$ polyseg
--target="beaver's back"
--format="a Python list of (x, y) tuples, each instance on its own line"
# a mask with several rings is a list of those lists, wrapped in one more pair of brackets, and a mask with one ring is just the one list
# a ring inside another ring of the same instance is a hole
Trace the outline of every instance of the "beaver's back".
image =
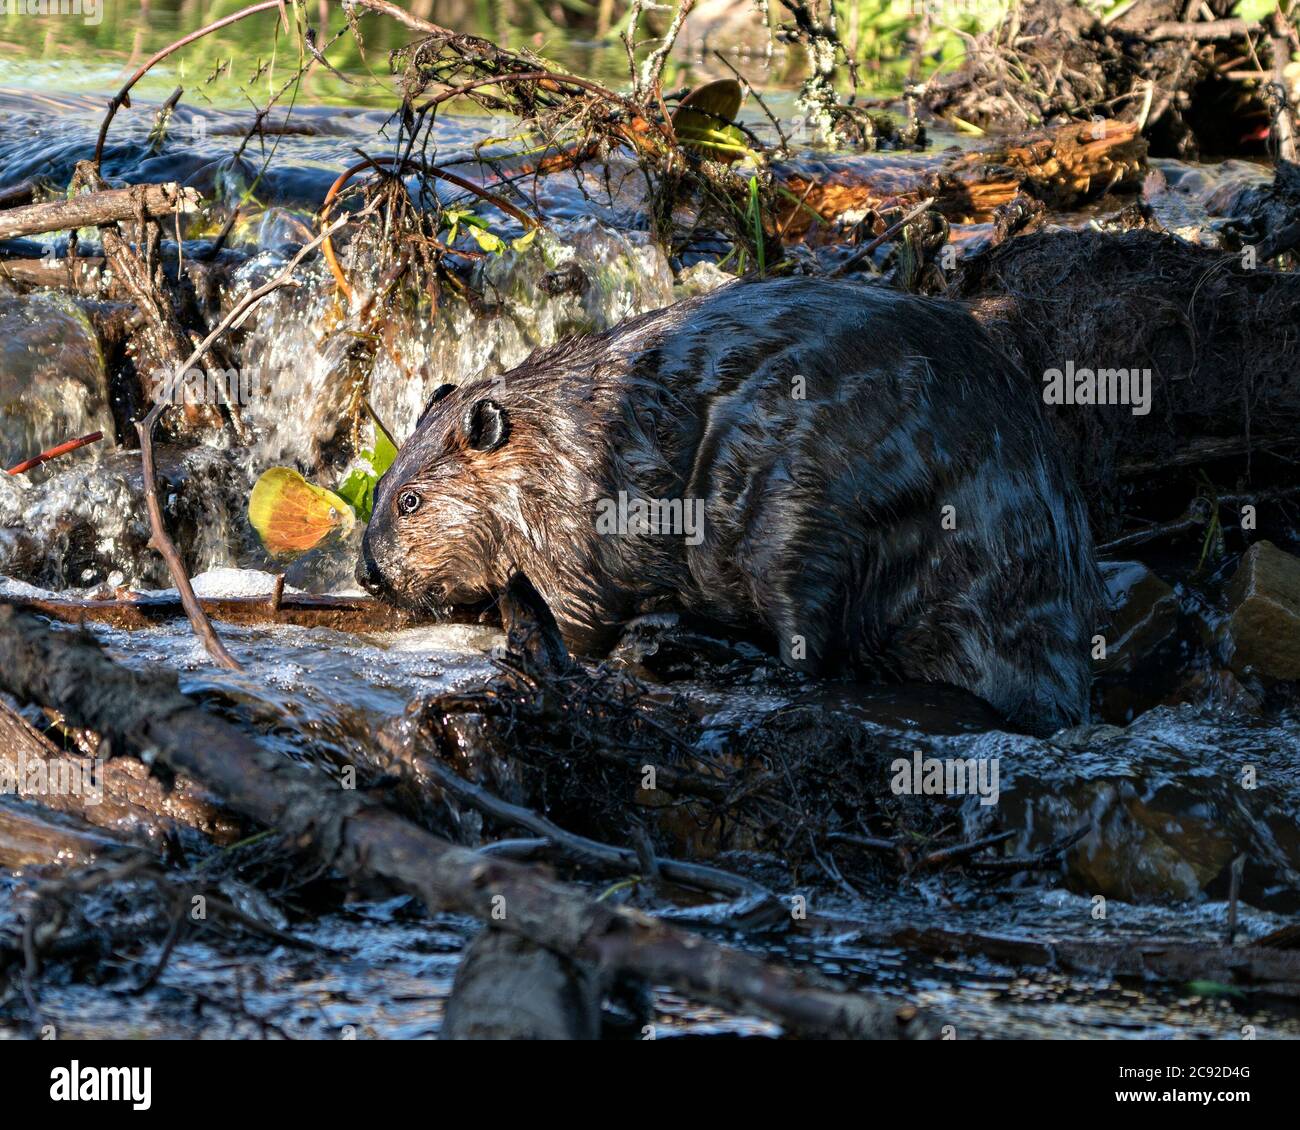
[(1031, 384), (1017, 375), (961, 307), (849, 283), (793, 279), (732, 287), (659, 315), (628, 370), (635, 384), (658, 384), (674, 393), (652, 437), (660, 451), (672, 451), (681, 498), (703, 500), (705, 519), (701, 544), (684, 546), (687, 606), (733, 623), (758, 619), (772, 629), (787, 663), (817, 672), (851, 663), (969, 687), (1012, 716), (1042, 730), (1085, 716), (1096, 583), (1085, 512), (1053, 442)]

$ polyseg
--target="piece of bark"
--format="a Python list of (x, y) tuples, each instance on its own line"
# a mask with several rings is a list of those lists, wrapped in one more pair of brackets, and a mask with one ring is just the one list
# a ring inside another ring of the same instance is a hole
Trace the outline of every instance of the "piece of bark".
[(891, 155), (868, 160), (825, 161), (820, 172), (809, 169), (805, 161), (795, 170), (777, 165), (773, 171), (793, 199), (786, 197), (774, 217), (775, 229), (794, 239), (806, 232), (813, 222), (810, 211), (830, 222), (846, 214), (886, 206), (907, 208), (928, 197), (934, 199), (934, 208), (953, 222), (992, 222), (997, 209), (1008, 204), (1023, 192), (1055, 209), (1069, 209), (1114, 189), (1139, 188), (1145, 167), (1146, 145), (1134, 123), (1110, 120), (1079, 123), (1032, 131), (953, 156), (908, 158)]
[(39, 868), (80, 866), (92, 862), (106, 852), (130, 847), (130, 841), (71, 816), (19, 801), (7, 795), (0, 795), (0, 870), (15, 871)]
[[(130, 297), (130, 293), (124, 283), (111, 271), (106, 271), (107, 263), (102, 256), (70, 256), (56, 259), (0, 259), (0, 277), (21, 286), (67, 289), (86, 297), (114, 300)], [(191, 258), (184, 261), (182, 270), (200, 303), (210, 305), (220, 287), (230, 285), (230, 268), (227, 264), (211, 263)], [(165, 277), (173, 284), (178, 277), (174, 255), (164, 255), (162, 265)]]
[[(0, 780), (16, 782), (16, 791), (22, 798), (50, 811), (69, 815), (121, 838), (160, 851), (176, 826), (189, 827), (220, 844), (233, 843), (243, 832), (241, 823), (185, 779), (179, 777), (170, 789), (150, 774), (136, 758), (117, 758), (95, 762), (95, 757), (80, 750), (61, 750), (0, 698)], [(93, 786), (75, 791), (47, 785), (38, 792), (27, 793), (31, 781), (51, 781), (51, 774)], [(68, 773), (69, 762), (78, 762), (76, 775)], [(45, 770), (34, 769), (36, 761), (44, 762)]]
[(7, 209), (28, 204), (34, 199), (36, 187), (34, 182), (28, 178), (15, 184), (0, 189), (0, 209)]
[(351, 877), (377, 876), (418, 898), (432, 910), (468, 914), (559, 953), (739, 1012), (771, 1019), (793, 1035), (850, 1038), (908, 1038), (929, 1036), (931, 1025), (914, 1007), (901, 1002), (840, 990), (822, 978), (798, 973), (683, 931), (636, 912), (611, 907), (528, 866), (486, 857), (443, 841), (356, 792), (343, 789), (324, 775), (261, 747), (239, 728), (205, 711), (177, 691), (173, 677), (129, 671), (108, 658), (94, 639), (80, 633), (52, 631), (35, 616), (0, 606), (0, 683), (18, 698), (55, 707), (74, 725), (92, 730), (206, 785), (232, 808), (260, 824), (279, 830), (288, 845)]
[(114, 222), (136, 220), (142, 211), (149, 219), (194, 211), (201, 196), (194, 188), (183, 188), (175, 183), (141, 185), (83, 193), (67, 199), (4, 209), (0, 214), (0, 239), (97, 226)]

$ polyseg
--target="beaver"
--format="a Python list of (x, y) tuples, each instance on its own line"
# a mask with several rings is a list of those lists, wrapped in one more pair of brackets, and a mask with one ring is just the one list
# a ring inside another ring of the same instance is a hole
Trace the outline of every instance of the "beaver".
[(1035, 389), (995, 347), (974, 319), (958, 305), (847, 281), (793, 278), (739, 283), (624, 322), (612, 330), (543, 348), (505, 374), (438, 389), (378, 487), (356, 577), (365, 589), (396, 603), (426, 609), (479, 601), (501, 591), (517, 570), (527, 575), (551, 607), (567, 642), (577, 653), (605, 651), (630, 619), (670, 608), (769, 635), (786, 664), (813, 675), (869, 672), (965, 687), (1029, 732), (1049, 732), (1086, 719), (1090, 678), (1088, 647), (1099, 590), (1086, 511), (1052, 439)]

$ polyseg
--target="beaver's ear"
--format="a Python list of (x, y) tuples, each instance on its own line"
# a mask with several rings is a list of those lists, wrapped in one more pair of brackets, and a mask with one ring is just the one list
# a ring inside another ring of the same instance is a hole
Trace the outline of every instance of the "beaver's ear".
[(424, 422), (429, 413), (435, 404), (455, 390), (456, 386), (449, 384), (441, 384), (433, 393), (426, 405), (417, 421), (416, 428), (417, 430)]
[(509, 419), (506, 410), (492, 399), (482, 399), (471, 405), (466, 411), (464, 421), (464, 431), (470, 446), (477, 450), (486, 452), (496, 450), (506, 442), (509, 434)]

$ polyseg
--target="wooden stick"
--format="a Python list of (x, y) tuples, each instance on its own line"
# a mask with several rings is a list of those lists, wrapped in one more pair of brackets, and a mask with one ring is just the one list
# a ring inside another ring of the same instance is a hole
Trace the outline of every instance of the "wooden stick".
[[(428, 620), (415, 613), (373, 599), (309, 594), (284, 594), (276, 604), (271, 596), (199, 597), (199, 605), (211, 620), (240, 625), (282, 624), (310, 628), (323, 627), (350, 633), (399, 630)], [(178, 596), (130, 594), (109, 600), (88, 600), (51, 596), (15, 596), (6, 598), (8, 603), (69, 624), (103, 623), (127, 631), (144, 629), (176, 620), (186, 614)], [(438, 616), (439, 622), (473, 624), (483, 623), (484, 610), (468, 607)]]
[(111, 123), (119, 107), (131, 105), (129, 95), (132, 88), (153, 66), (178, 50), (213, 32), (261, 11), (281, 8), (281, 0), (263, 0), (265, 1), (241, 10), (214, 22), (185, 36), (157, 52), (134, 72), (110, 101), (97, 138), (93, 159), (93, 164), (97, 171), (101, 164), (104, 146)]
[(1139, 37), (1151, 40), (1181, 39), (1197, 41), (1213, 41), (1243, 38), (1252, 33), (1260, 33), (1264, 30), (1258, 23), (1242, 19), (1222, 19), (1202, 22), (1167, 22), (1156, 25)]
[(0, 239), (5, 239), (139, 219), (141, 211), (149, 218), (192, 212), (200, 202), (200, 194), (194, 188), (183, 188), (177, 183), (139, 185), (80, 194), (68, 199), (0, 210)]
[(219, 665), (238, 672), (242, 667), (226, 648), (216, 633), (194, 594), (184, 563), (174, 543), (167, 533), (156, 486), (154, 454), (152, 440), (152, 420), (157, 418), (151, 413), (147, 421), (136, 425), (140, 438), (145, 496), (151, 531), (151, 545), (162, 556), (179, 594), (181, 602), (195, 632), (209, 654)]
[(1285, 22), (1279, 11), (1274, 18), (1275, 33), (1270, 42), (1270, 51), (1272, 58), (1272, 86), (1276, 91), (1278, 107), (1274, 128), (1278, 143), (1278, 159), (1294, 163), (1297, 159), (1297, 145), (1289, 95), (1289, 89), (1285, 69), (1290, 60), (1290, 45)]
[(926, 198), (909, 211), (904, 217), (892, 225), (851, 256), (830, 273), (830, 277), (838, 277), (843, 275), (867, 258), (878, 248), (912, 222), (926, 212), (934, 203), (934, 198)]

